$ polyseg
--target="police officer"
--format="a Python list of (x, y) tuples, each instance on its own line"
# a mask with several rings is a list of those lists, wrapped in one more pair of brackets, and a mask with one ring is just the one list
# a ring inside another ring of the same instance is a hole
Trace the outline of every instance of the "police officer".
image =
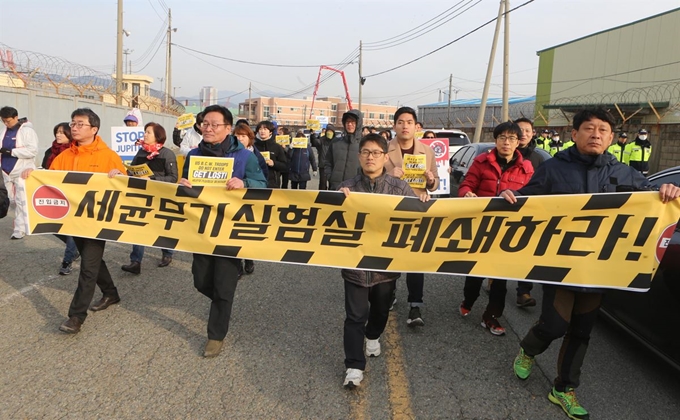
[(550, 139), (549, 135), (551, 131), (547, 129), (543, 129), (541, 134), (536, 140), (537, 147), (544, 150), (549, 151), (550, 149)]
[(649, 169), (649, 163), (648, 163), (652, 150), (652, 146), (648, 139), (648, 132), (644, 129), (640, 129), (635, 140), (631, 145), (629, 163), (631, 167), (636, 169), (646, 176)]
[(564, 144), (563, 143), (560, 139), (559, 133), (553, 129), (552, 134), (552, 140), (550, 143), (550, 148), (549, 153), (550, 151), (551, 156), (553, 156), (564, 148)]
[(615, 156), (618, 161), (627, 165), (629, 165), (630, 159), (631, 151), (633, 144), (631, 143), (627, 143), (627, 133), (621, 132), (618, 136), (618, 142), (613, 144), (608, 148), (608, 152)]
[(573, 138), (570, 137), (570, 140), (569, 140), (563, 144), (563, 150), (568, 148), (574, 145), (575, 144)]

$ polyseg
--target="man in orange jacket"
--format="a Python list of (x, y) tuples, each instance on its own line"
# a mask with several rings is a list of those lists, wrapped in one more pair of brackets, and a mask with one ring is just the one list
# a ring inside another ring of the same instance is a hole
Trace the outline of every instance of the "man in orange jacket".
[[(69, 309), (68, 318), (59, 328), (61, 331), (72, 334), (78, 333), (87, 315), (87, 310), (98, 311), (106, 309), (111, 305), (120, 302), (120, 298), (107, 267), (102, 258), (106, 242), (102, 240), (74, 237), (77, 248), (81, 255), (81, 264), (78, 285)], [(70, 124), (73, 141), (72, 146), (57, 156), (50, 166), (51, 170), (109, 173), (113, 169), (117, 169), (124, 174), (126, 170), (120, 157), (108, 147), (98, 134), (100, 126), (100, 117), (90, 109), (83, 108), (72, 111)], [(95, 285), (99, 286), (103, 294), (102, 298), (96, 303), (90, 306), (95, 290)], [(26, 179), (30, 174), (31, 170), (27, 170), (21, 175)]]

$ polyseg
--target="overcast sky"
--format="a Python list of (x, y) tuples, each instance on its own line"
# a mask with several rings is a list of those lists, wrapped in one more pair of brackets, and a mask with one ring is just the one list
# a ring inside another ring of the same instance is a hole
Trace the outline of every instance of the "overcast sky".
[[(124, 40), (125, 48), (132, 49), (133, 71), (155, 77), (153, 87), (160, 88), (165, 71), (165, 46), (156, 35), (164, 36), (165, 5), (172, 10), (173, 44), (173, 82), (177, 96), (196, 96), (202, 86), (211, 85), (221, 90), (246, 91), (251, 81), (255, 92), (271, 91), (290, 94), (313, 85), (318, 73), (318, 65), (339, 65), (355, 55), (360, 40), (364, 41), (363, 74), (369, 76), (393, 68), (443, 46), (495, 17), (498, 12), (499, 0), (348, 0), (340, 1), (318, 0), (251, 0), (243, 1), (187, 0), (125, 0), (124, 28), (132, 34)], [(117, 0), (0, 0), (0, 42), (14, 48), (59, 57), (109, 73), (113, 73), (116, 50)], [(510, 96), (534, 96), (538, 65), (537, 51), (594, 33), (680, 7), (680, 0), (536, 0), (510, 14)], [(458, 98), (477, 98), (481, 96), (494, 30), (493, 23), (425, 58), (397, 70), (367, 78), (363, 91), (363, 102), (417, 105), (437, 102), (439, 89), (447, 91), (449, 74), (453, 73), (453, 82)], [(220, 56), (247, 61), (275, 64), (313, 66), (308, 68), (267, 67), (232, 62), (183, 50), (180, 46)], [(501, 96), (502, 31), (490, 96)], [(358, 100), (358, 63), (344, 68), (353, 102)], [(341, 78), (333, 77), (320, 87), (319, 95), (344, 96)], [(519, 6), (527, 0), (512, 0), (511, 7)], [(294, 97), (311, 96), (312, 88)]]

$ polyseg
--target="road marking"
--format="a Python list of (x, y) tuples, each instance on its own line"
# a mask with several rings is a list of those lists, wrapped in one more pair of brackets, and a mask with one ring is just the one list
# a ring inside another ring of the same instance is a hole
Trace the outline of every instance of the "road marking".
[(390, 348), (386, 358), (386, 363), (388, 378), (388, 391), (392, 415), (391, 419), (415, 419), (412, 409), (409, 388), (405, 370), (405, 365), (400, 335), (397, 328), (396, 312), (391, 312), (384, 334), (384, 342)]
[(36, 290), (44, 284), (56, 279), (60, 277), (59, 275), (52, 275), (37, 281), (16, 291), (5, 296), (0, 299), (0, 308), (16, 298), (24, 295), (31, 291)]
[(349, 418), (353, 420), (365, 420), (366, 418), (367, 403), (366, 394), (364, 387), (366, 386), (366, 379), (364, 379), (361, 386), (349, 392), (353, 392), (352, 398), (350, 404), (350, 414)]

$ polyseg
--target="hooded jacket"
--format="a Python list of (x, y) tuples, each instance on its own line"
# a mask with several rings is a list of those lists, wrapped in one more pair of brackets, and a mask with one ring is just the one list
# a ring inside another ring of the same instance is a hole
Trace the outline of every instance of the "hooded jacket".
[[(372, 180), (362, 172), (351, 179), (345, 181), (340, 184), (339, 188), (347, 187), (351, 192), (360, 192), (380, 194), (396, 195), (410, 197), (417, 197), (410, 186), (403, 180), (388, 175), (384, 169), (382, 175)], [(395, 280), (400, 277), (400, 273), (373, 271), (368, 271), (352, 269), (342, 269), (341, 274), (344, 280), (358, 285), (364, 287), (370, 287), (376, 284)]]
[(361, 137), (361, 128), (363, 124), (362, 114), (357, 110), (351, 110), (343, 114), (343, 121), (350, 115), (357, 119), (355, 132), (351, 134), (345, 131), (343, 136), (333, 139), (329, 147), (325, 157), (324, 166), (325, 173), (329, 180), (331, 190), (337, 190), (343, 181), (354, 178), (360, 171), (358, 156), (359, 152), (359, 144)]
[[(38, 152), (38, 137), (30, 122), (21, 123), (16, 136), (16, 146), (11, 151), (12, 156), (18, 159), (9, 176), (12, 178), (18, 178), (25, 169), (35, 169), (35, 164), (34, 159)], [(4, 138), (7, 128), (3, 124), (0, 129), (0, 142)]]
[(333, 138), (329, 138), (325, 135), (319, 136), (314, 133), (311, 134), (310, 137), (312, 144), (317, 150), (319, 165), (321, 167), (323, 167), (325, 162), (327, 153), (330, 146), (332, 142), (335, 138), (335, 127), (331, 124), (327, 124), (326, 128), (326, 132), (330, 131), (334, 133)]
[(70, 148), (64, 151), (57, 156), (51, 164), (49, 169), (56, 170), (107, 173), (113, 169), (118, 169), (121, 173), (126, 173), (126, 169), (119, 155), (109, 148), (103, 140), (97, 135), (92, 143), (84, 146), (79, 146), (77, 142), (73, 141)]
[(514, 162), (504, 172), (500, 167), (497, 154), (493, 148), (491, 151), (481, 154), (475, 158), (459, 188), (458, 196), (463, 197), (466, 193), (471, 191), (480, 197), (495, 197), (502, 191), (506, 189), (518, 189), (526, 185), (534, 173), (534, 169), (530, 161), (524, 160), (520, 152), (515, 149), (514, 156)]
[(262, 140), (259, 136), (259, 134), (256, 134), (256, 139), (254, 143), (255, 147), (261, 152), (266, 151), (270, 152), (270, 158), (274, 163), (272, 167), (270, 167), (267, 176), (267, 188), (279, 188), (281, 184), (280, 179), (280, 174), (283, 172), (288, 172), (288, 162), (285, 151), (282, 146), (276, 143), (274, 132), (273, 132), (270, 138), (266, 140)]
[(287, 150), (289, 162), (289, 180), (293, 182), (303, 182), (310, 181), (311, 177), (309, 172), (310, 164), (315, 173), (318, 169), (318, 168), (314, 153), (310, 142), (307, 143), (307, 148), (295, 148), (291, 147)]

